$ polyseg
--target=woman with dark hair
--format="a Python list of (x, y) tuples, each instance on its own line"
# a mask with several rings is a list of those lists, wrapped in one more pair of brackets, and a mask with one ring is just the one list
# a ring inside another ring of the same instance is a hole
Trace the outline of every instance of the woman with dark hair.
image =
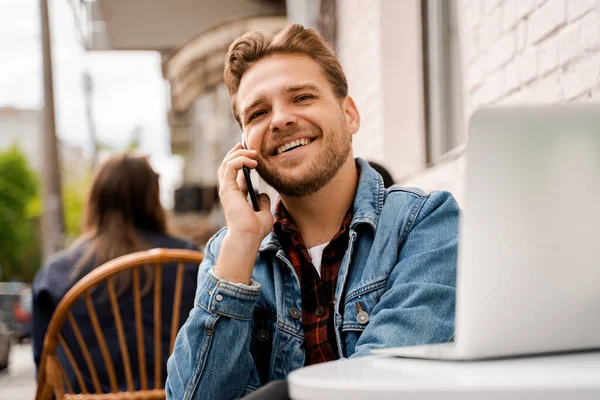
[[(197, 249), (196, 245), (191, 242), (173, 237), (167, 234), (165, 213), (160, 203), (158, 174), (152, 169), (146, 157), (122, 154), (111, 157), (101, 164), (95, 172), (87, 198), (83, 219), (83, 233), (71, 246), (51, 257), (36, 275), (33, 285), (33, 319), (32, 336), (34, 359), (39, 370), (43, 346), (43, 341), (52, 315), (58, 304), (70, 288), (80, 279), (95, 268), (115, 258), (138, 251), (154, 248)], [(140, 388), (133, 295), (130, 272), (115, 276), (114, 282), (119, 304), (136, 389)], [(104, 335), (120, 388), (126, 391), (126, 378), (111, 307), (104, 290), (92, 291), (92, 300)], [(88, 347), (104, 392), (110, 392), (108, 371), (84, 303), (74, 303), (72, 313)], [(150, 269), (143, 269), (142, 313), (149, 318), (143, 318), (146, 368), (151, 389), (153, 386), (154, 374), (153, 299), (148, 293), (153, 286), (155, 278)], [(169, 354), (170, 329), (173, 299), (163, 295), (161, 304), (162, 348), (162, 383), (166, 378), (166, 364)], [(193, 308), (198, 265), (186, 265), (180, 313), (184, 317)], [(79, 351), (73, 331), (66, 324), (62, 333), (81, 371), (88, 388), (92, 388), (93, 384), (84, 356)], [(175, 292), (175, 268), (164, 268), (161, 278), (162, 293)], [(77, 392), (80, 387), (67, 359), (59, 346), (58, 355), (73, 389)]]

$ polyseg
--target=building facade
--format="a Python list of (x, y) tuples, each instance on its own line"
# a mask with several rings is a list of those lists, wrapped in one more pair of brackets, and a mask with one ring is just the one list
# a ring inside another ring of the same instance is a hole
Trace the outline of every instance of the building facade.
[[(362, 125), (354, 140), (355, 155), (387, 166), (397, 182), (430, 190), (443, 189), (452, 191), (460, 203), (463, 197), (464, 175), (469, 118), (478, 107), (503, 104), (528, 104), (594, 101), (600, 97), (600, 0), (258, 0), (254, 1), (224, 0), (218, 8), (209, 2), (159, 1), (141, 5), (141, 1), (121, 2), (105, 0), (72, 0), (89, 49), (135, 49), (159, 51), (163, 56), (163, 75), (169, 83), (171, 104), (168, 112), (172, 151), (185, 159), (184, 185), (206, 188), (205, 193), (196, 196), (214, 200), (217, 168), (223, 155), (238, 138), (240, 131), (230, 114), (227, 94), (222, 82), (223, 57), (232, 40), (245, 31), (258, 28), (276, 31), (289, 21), (317, 28), (334, 47), (348, 78), (350, 92), (357, 104), (362, 117)], [(134, 15), (139, 23), (129, 24)]]
[(334, 44), (348, 78), (350, 89), (361, 112), (363, 124), (355, 140), (355, 155), (380, 162), (389, 168), (396, 180), (402, 184), (418, 186), (428, 190), (443, 189), (452, 191), (460, 202), (463, 195), (468, 120), (476, 109), (483, 106), (506, 104), (535, 104), (597, 101), (600, 97), (600, 1), (593, 0), (371, 0), (366, 8), (362, 0), (337, 0), (336, 5), (337, 39)]

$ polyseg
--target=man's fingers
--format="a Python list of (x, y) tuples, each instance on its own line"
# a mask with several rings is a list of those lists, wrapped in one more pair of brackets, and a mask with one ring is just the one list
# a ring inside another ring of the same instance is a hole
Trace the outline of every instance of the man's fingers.
[(225, 165), (224, 174), (224, 178), (228, 178), (234, 180), (236, 179), (238, 171), (240, 171), (244, 165), (245, 166), (253, 170), (258, 164), (256, 160), (247, 157), (241, 156), (229, 161)]
[(261, 225), (267, 229), (267, 233), (270, 230), (273, 223), (273, 216), (271, 213), (271, 204), (270, 199), (268, 195), (264, 193), (261, 193), (259, 199), (259, 205), (260, 211), (257, 215), (261, 221)]
[(270, 215), (270, 197), (265, 193), (261, 193), (259, 196), (259, 207), (260, 211), (268, 211)]
[(240, 170), (238, 173), (236, 180), (238, 184), (240, 190), (246, 195), (248, 194), (248, 189), (245, 178), (243, 173), (244, 172)]
[(234, 147), (234, 151), (224, 157), (222, 164), (226, 164), (231, 161), (239, 157), (245, 157), (253, 159), (257, 156), (258, 152), (254, 150), (249, 150), (240, 148), (236, 149)]
[[(253, 150), (247, 150), (239, 148), (236, 149), (237, 146), (229, 153), (223, 160), (219, 168), (218, 173), (219, 179), (223, 174), (225, 169), (228, 163), (240, 157), (245, 157), (250, 159), (254, 159), (258, 153)], [(251, 168), (255, 168), (254, 164)]]

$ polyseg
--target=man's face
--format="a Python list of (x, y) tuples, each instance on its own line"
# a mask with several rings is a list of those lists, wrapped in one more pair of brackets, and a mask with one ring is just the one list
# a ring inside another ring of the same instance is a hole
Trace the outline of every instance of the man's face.
[(262, 178), (282, 195), (301, 197), (317, 192), (333, 178), (347, 159), (351, 156), (351, 136), (359, 127), (349, 122), (348, 107), (352, 108), (351, 113), (356, 111), (351, 98), (341, 99), (336, 98), (330, 85), (317, 63), (305, 55), (271, 55), (260, 60), (243, 75), (237, 95), (238, 108), (248, 147), (259, 151), (257, 169)]

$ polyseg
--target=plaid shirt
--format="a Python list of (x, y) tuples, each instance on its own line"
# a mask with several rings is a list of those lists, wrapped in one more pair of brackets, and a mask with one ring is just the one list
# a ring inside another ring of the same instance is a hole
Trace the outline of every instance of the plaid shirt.
[(280, 200), (276, 207), (273, 229), (275, 235), (281, 243), (286, 254), (291, 262), (300, 281), (302, 301), (302, 316), (306, 354), (305, 365), (310, 365), (332, 360), (339, 359), (336, 342), (334, 327), (334, 293), (341, 262), (348, 245), (348, 231), (352, 216), (352, 207), (348, 210), (339, 230), (323, 251), (320, 277), (312, 263), (311, 258), (300, 234), (293, 220)]

